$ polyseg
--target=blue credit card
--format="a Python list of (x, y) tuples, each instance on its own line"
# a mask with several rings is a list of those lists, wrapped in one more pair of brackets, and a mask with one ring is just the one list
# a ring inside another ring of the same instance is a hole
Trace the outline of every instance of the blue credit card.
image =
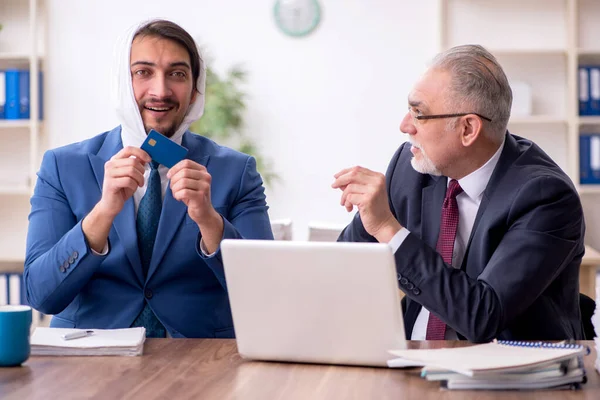
[(184, 159), (188, 151), (185, 147), (179, 145), (158, 132), (152, 129), (148, 134), (146, 139), (141, 146), (141, 149), (147, 152), (153, 160), (169, 168), (171, 168), (180, 161)]

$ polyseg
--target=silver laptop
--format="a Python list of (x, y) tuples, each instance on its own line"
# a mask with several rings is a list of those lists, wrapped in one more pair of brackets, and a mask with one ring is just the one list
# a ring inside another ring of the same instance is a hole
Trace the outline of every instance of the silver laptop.
[(371, 243), (304, 242), (254, 240), (224, 240), (221, 245), (222, 254), (239, 354), (246, 359), (370, 366), (386, 366), (386, 361), (393, 358), (387, 350), (406, 348), (405, 335), (393, 254), (388, 245)]

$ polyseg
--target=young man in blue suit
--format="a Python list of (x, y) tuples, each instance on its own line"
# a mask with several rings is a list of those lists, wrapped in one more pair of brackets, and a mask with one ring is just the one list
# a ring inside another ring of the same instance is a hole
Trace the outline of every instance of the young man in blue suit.
[[(189, 125), (203, 114), (206, 70), (194, 40), (185, 30), (170, 21), (153, 20), (131, 30), (122, 41), (115, 55), (113, 95), (121, 125), (110, 131), (79, 143), (48, 151), (43, 158), (31, 206), (24, 277), (28, 302), (41, 312), (54, 315), (50, 326), (68, 328), (121, 328), (144, 325), (148, 337), (235, 337), (219, 245), (223, 238), (272, 239), (263, 185), (253, 158), (224, 147), (188, 131)], [(186, 157), (170, 169), (154, 162), (140, 147), (152, 128), (189, 150)]]
[(580, 263), (584, 252), (584, 219), (579, 197), (570, 179), (539, 147), (529, 140), (510, 134), (507, 130), (513, 96), (506, 75), (494, 57), (481, 46), (466, 45), (453, 48), (437, 56), (430, 67), (416, 84), (408, 97), (409, 111), (401, 122), (400, 130), (409, 135), (409, 140), (398, 149), (389, 165), (386, 176), (360, 167), (349, 168), (336, 173), (333, 187), (342, 190), (341, 204), (351, 211), (355, 205), (359, 211), (340, 236), (341, 241), (376, 241), (389, 244), (394, 251), (399, 285), (406, 295), (405, 326), (408, 339), (466, 339), (477, 342), (489, 341), (495, 338), (517, 340), (583, 339), (579, 305), (578, 280)]

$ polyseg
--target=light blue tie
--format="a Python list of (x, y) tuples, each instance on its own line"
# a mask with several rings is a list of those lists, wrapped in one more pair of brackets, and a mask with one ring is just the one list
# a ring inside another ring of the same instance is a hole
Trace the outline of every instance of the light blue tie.
[[(162, 206), (162, 193), (160, 176), (158, 170), (159, 163), (155, 161), (151, 161), (151, 170), (146, 191), (139, 205), (138, 209), (136, 225), (138, 244), (144, 277), (147, 277), (159, 222)], [(146, 301), (144, 308), (133, 323), (131, 327), (138, 327), (142, 326), (146, 328), (146, 337), (166, 337), (166, 331)], [(145, 292), (150, 293), (147, 289)]]

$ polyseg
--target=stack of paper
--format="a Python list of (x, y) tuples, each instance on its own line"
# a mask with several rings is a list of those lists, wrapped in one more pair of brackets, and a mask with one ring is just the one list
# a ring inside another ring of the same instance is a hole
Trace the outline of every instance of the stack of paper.
[(91, 333), (83, 337), (69, 340), (64, 340), (63, 335), (75, 332), (84, 332), (87, 330), (55, 328), (37, 327), (31, 337), (31, 355), (40, 355), (77, 356), (81, 355), (85, 356), (94, 355), (106, 356), (111, 355), (133, 356), (142, 355), (145, 338), (145, 328), (141, 327), (135, 328), (106, 330), (100, 329), (93, 329)]
[[(404, 360), (408, 360), (425, 366), (422, 370), (421, 376), (428, 380), (440, 381), (443, 387), (450, 389), (533, 389), (567, 387), (576, 388), (586, 380), (582, 357), (588, 351), (584, 346), (569, 344), (559, 344), (536, 342), (494, 342), (480, 345), (452, 348), (413, 350), (395, 350), (390, 352)], [(388, 364), (391, 368), (398, 364), (397, 360), (391, 360)]]
[(596, 369), (600, 374), (600, 287), (596, 286), (596, 298), (595, 302), (596, 304), (596, 308), (594, 313), (592, 317), (592, 322), (594, 327), (595, 333), (595, 338), (594, 338), (597, 357), (595, 364)]

